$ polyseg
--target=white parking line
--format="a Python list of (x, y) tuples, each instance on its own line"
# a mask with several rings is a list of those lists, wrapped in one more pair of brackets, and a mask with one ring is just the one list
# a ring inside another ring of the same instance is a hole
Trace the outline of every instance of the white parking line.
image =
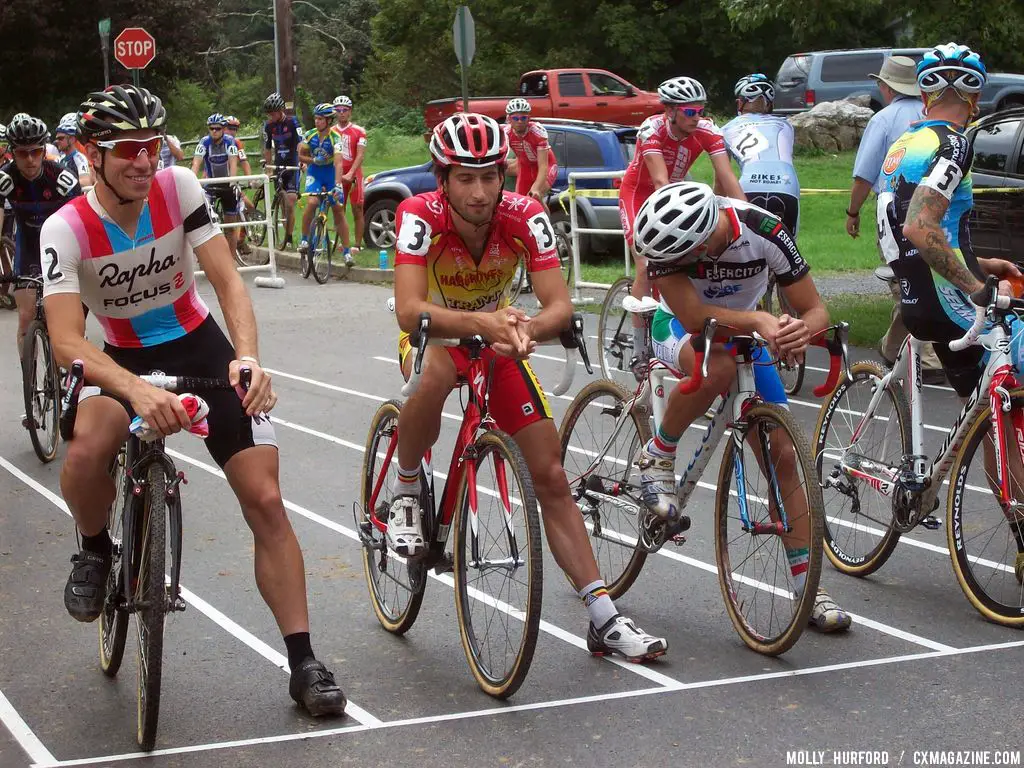
[(37, 764), (44, 763), (53, 763), (56, 759), (46, 748), (10, 703), (4, 694), (0, 690), (0, 719), (25, 753)]
[[(182, 595), (185, 600), (217, 625), (287, 673), (289, 672), (287, 658), (256, 637), (181, 584)], [(69, 509), (63, 499), (5, 459), (0, 456), (0, 465), (15, 477), (44, 497), (67, 515), (71, 516)], [(380, 720), (350, 700), (346, 707), (346, 714), (363, 725), (376, 725)]]
[(297, 733), (155, 750), (149, 754), (139, 752), (35, 764), (32, 768), (66, 768), (165, 756), (232, 749), (269, 744), (275, 744), (333, 737), (344, 734), (469, 720), (518, 713), (563, 708), (578, 705), (635, 699), (655, 695), (664, 695), (696, 690), (868, 668), (946, 657), (1014, 649), (1024, 647), (1024, 640), (945, 651), (934, 651), (795, 669), (679, 684), (672, 687), (658, 687), (507, 706), (391, 721), (372, 726), (352, 726)]
[[(888, 635), (935, 650), (952, 650), (952, 647), (858, 615), (863, 625)], [(273, 417), (272, 422), (363, 453), (364, 447), (353, 442), (292, 422)], [(659, 553), (669, 558), (717, 575), (717, 569), (714, 565), (672, 552), (662, 548)], [(699, 486), (711, 491), (717, 491), (716, 487), (700, 480)], [(201, 467), (201, 463), (171, 451), (167, 452), (180, 457)], [(582, 638), (575, 638), (579, 647), (585, 647)], [(435, 470), (435, 476), (445, 480), (446, 476)], [(637, 667), (630, 665), (625, 667), (637, 672)], [(358, 538), (353, 530), (346, 535)], [(337, 524), (330, 526), (335, 529)]]

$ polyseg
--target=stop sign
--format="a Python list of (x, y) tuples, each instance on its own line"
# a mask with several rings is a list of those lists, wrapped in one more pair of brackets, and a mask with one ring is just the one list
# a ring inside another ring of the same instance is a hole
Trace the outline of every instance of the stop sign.
[(123, 66), (128, 69), (142, 69), (148, 66), (155, 57), (156, 49), (155, 40), (151, 34), (143, 28), (131, 27), (121, 31), (114, 41), (114, 58)]

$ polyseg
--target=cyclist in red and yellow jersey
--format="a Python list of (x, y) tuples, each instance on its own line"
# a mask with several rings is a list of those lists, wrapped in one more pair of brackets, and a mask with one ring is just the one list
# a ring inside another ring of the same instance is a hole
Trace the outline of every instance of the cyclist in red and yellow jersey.
[[(470, 113), (454, 115), (435, 127), (430, 144), (439, 190), (408, 198), (398, 207), (395, 283), (396, 313), (403, 332), (415, 330), (421, 312), (430, 312), (432, 333), (456, 339), (480, 334), (491, 346), (483, 352), (491, 364), (490, 412), (500, 428), (513, 436), (525, 458), (543, 514), (547, 540), (556, 561), (572, 581), (589, 612), (588, 647), (593, 654), (617, 653), (634, 662), (664, 655), (667, 641), (649, 635), (616, 611), (596, 563), (581, 516), (572, 498), (560, 459), (558, 438), (548, 402), (527, 360), (537, 342), (556, 337), (569, 323), (573, 308), (559, 265), (551, 223), (538, 200), (502, 190), (508, 145), (503, 129), (490, 117)], [(421, 459), (439, 436), (442, 406), (468, 362), (466, 352), (459, 348), (428, 346), (421, 382), (400, 410), (397, 451), (399, 467), (387, 528), (388, 547), (409, 558), (426, 553), (418, 495)], [(520, 259), (531, 273), (534, 290), (543, 309), (533, 318), (509, 304), (510, 285)]]

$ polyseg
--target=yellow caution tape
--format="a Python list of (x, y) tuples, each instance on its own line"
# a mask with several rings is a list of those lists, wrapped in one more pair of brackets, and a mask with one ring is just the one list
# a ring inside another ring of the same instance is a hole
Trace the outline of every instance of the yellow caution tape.
[[(982, 194), (1005, 193), (1024, 193), (1024, 187), (983, 187), (974, 189), (973, 194), (977, 195)], [(850, 189), (802, 188), (800, 191), (801, 195), (836, 194), (849, 194)]]

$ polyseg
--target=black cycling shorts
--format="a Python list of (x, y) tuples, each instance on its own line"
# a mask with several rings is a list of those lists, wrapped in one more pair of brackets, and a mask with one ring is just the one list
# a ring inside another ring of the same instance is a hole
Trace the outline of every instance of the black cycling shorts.
[(780, 219), (795, 239), (798, 234), (800, 199), (788, 194), (780, 193), (746, 192), (747, 202), (765, 210)]
[(238, 216), (242, 214), (242, 205), (240, 196), (236, 186), (229, 184), (218, 184), (206, 186), (205, 191), (212, 204), (216, 200), (221, 201), (222, 210), (225, 215), (233, 215)]
[[(181, 338), (150, 347), (140, 348), (122, 348), (105, 345), (104, 350), (117, 364), (138, 375), (144, 375), (159, 370), (168, 375), (184, 375), (208, 378), (227, 378), (229, 363), (236, 358), (233, 347), (210, 315), (199, 327)], [(259, 423), (244, 414), (238, 395), (231, 389), (194, 392), (208, 403), (210, 410), (208, 417), (209, 435), (205, 441), (207, 449), (214, 461), (222, 468), (237, 453), (257, 445), (271, 445), (277, 447), (275, 431), (268, 418), (260, 418)], [(100, 394), (119, 400), (132, 419), (136, 415), (124, 399), (106, 392)]]
[(288, 170), (281, 173), (281, 178), (282, 190), (287, 193), (298, 193), (299, 189), (299, 181), (300, 171), (296, 170)]

